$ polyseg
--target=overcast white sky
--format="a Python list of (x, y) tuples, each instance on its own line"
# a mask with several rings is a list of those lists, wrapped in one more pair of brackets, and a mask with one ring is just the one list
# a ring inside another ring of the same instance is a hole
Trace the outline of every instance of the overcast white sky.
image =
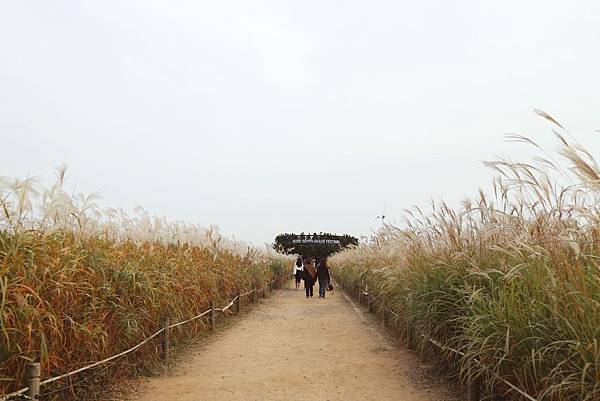
[(568, 127), (585, 144), (598, 149), (600, 121), (600, 1), (432, 1), (140, 1), (43, 1), (1, 0), (0, 5), (0, 176), (50, 175), (56, 166), (65, 162), (70, 168), (71, 185), (84, 192), (100, 191), (103, 206), (139, 206), (172, 219), (219, 225), (224, 233), (257, 243), (269, 241), (279, 232), (328, 231), (364, 235), (379, 225), (375, 218), (387, 204), (388, 219), (399, 218), (403, 208), (442, 198), (454, 203), (488, 185), (492, 174), (479, 163), (500, 153), (525, 158), (531, 150), (503, 140), (506, 132), (519, 132), (553, 146), (548, 124), (531, 113), (532, 106), (546, 110)]

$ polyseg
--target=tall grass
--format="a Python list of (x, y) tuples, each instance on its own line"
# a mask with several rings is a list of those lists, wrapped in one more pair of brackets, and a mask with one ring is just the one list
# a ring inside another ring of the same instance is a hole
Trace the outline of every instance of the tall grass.
[[(132, 218), (121, 210), (111, 209), (102, 212), (95, 203), (97, 196), (70, 195), (64, 190), (65, 172), (63, 168), (58, 172), (56, 184), (44, 189), (33, 179), (20, 180), (3, 178), (0, 183), (0, 394), (14, 390), (22, 384), (24, 364), (28, 361), (41, 361), (45, 378), (68, 371), (127, 349), (158, 329), (163, 318), (168, 316), (172, 322), (186, 319), (205, 309), (210, 298), (220, 305), (238, 291), (261, 286), (273, 278), (282, 279), (290, 262), (282, 256), (222, 237), (214, 226), (207, 229), (179, 222), (171, 223), (138, 209)], [(157, 357), (157, 344), (151, 342), (110, 370), (112, 376), (150, 367)], [(187, 325), (173, 333), (175, 344), (188, 340), (203, 330), (202, 322)]]
[[(489, 195), (483, 192), (454, 209), (443, 203), (434, 205), (428, 214), (417, 208), (407, 211), (405, 224), (399, 226), (387, 225), (368, 242), (334, 256), (331, 261), (336, 278), (355, 290), (366, 285), (375, 296), (376, 306), (386, 305), (397, 314), (394, 322), (407, 341), (423, 353), (455, 368), (463, 377), (476, 376), (483, 378), (489, 394), (510, 394), (510, 398), (519, 399), (497, 376), (505, 378), (539, 400), (600, 400), (600, 390), (600, 169), (591, 154), (571, 139), (561, 126), (544, 113), (538, 113), (555, 124), (559, 163), (548, 152), (528, 163), (499, 160), (486, 164), (497, 172)], [(459, 357), (433, 350), (423, 333), (463, 352), (465, 356)], [(528, 139), (513, 135), (508, 138), (540, 147)]]

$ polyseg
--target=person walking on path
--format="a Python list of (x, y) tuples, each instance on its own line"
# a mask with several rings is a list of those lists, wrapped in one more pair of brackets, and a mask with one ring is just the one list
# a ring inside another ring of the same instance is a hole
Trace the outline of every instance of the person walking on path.
[(321, 258), (317, 264), (317, 274), (319, 285), (319, 297), (324, 298), (329, 285), (330, 279), (329, 269), (327, 265), (327, 258)]
[(300, 290), (300, 283), (301, 283), (304, 270), (303, 262), (301, 257), (298, 257), (294, 265), (293, 272), (293, 274), (295, 278), (295, 285), (296, 291)]
[(303, 277), (304, 279), (304, 284), (307, 298), (313, 296), (313, 288), (317, 278), (317, 272), (312, 258), (307, 258), (304, 262), (304, 273)]

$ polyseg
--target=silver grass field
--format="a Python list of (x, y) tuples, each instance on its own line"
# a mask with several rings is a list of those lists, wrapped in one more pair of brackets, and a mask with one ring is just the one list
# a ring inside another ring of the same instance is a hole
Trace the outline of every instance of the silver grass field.
[[(64, 188), (65, 168), (59, 168), (54, 185), (45, 188), (35, 179), (0, 179), (0, 395), (22, 387), (25, 363), (32, 361), (41, 361), (43, 378), (53, 377), (115, 354), (136, 344), (159, 328), (163, 319), (168, 316), (172, 322), (185, 320), (206, 309), (210, 298), (219, 306), (232, 298), (236, 291), (259, 288), (272, 279), (284, 280), (291, 264), (288, 257), (221, 236), (215, 226), (206, 228), (153, 216), (139, 207), (131, 217), (120, 209), (101, 210), (96, 203), (97, 195), (69, 195)], [(159, 342), (151, 342), (107, 367), (99, 368), (88, 375), (75, 376), (55, 387), (74, 385), (66, 392), (59, 392), (44, 399), (76, 398), (90, 386), (114, 382), (117, 377), (152, 370), (160, 355)], [(172, 331), (172, 345), (179, 348), (207, 329), (201, 320)], [(44, 394), (56, 389), (49, 386)]]
[[(545, 113), (536, 111), (553, 124), (558, 145), (557, 156), (553, 156), (525, 137), (511, 135), (509, 139), (530, 144), (544, 155), (528, 163), (501, 160), (485, 163), (497, 173), (489, 192), (480, 191), (477, 197), (465, 200), (459, 208), (451, 208), (444, 203), (434, 204), (428, 213), (416, 207), (406, 211), (406, 221), (401, 226), (387, 225), (368, 241), (334, 256), (332, 262), (335, 277), (354, 293), (365, 286), (374, 294), (374, 307), (380, 310), (385, 306), (395, 313), (392, 324), (405, 340), (424, 355), (452, 368), (463, 380), (476, 377), (482, 378), (487, 394), (505, 394), (510, 399), (523, 399), (500, 379), (505, 379), (539, 400), (600, 400), (600, 169), (592, 155), (581, 146), (555, 121)], [(432, 347), (423, 335), (433, 338), (464, 353), (464, 357)]]

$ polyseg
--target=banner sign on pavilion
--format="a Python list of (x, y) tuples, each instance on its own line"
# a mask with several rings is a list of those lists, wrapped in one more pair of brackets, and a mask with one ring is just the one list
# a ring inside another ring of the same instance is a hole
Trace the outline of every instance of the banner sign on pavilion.
[(293, 238), (292, 243), (297, 244), (303, 244), (307, 243), (316, 244), (341, 244), (341, 241), (336, 239), (319, 239), (307, 238), (303, 238), (301, 239), (294, 239)]
[(326, 257), (347, 247), (353, 245), (358, 245), (358, 239), (352, 236), (346, 234), (340, 235), (328, 233), (300, 234), (287, 233), (276, 236), (273, 248), (282, 253), (316, 257)]

